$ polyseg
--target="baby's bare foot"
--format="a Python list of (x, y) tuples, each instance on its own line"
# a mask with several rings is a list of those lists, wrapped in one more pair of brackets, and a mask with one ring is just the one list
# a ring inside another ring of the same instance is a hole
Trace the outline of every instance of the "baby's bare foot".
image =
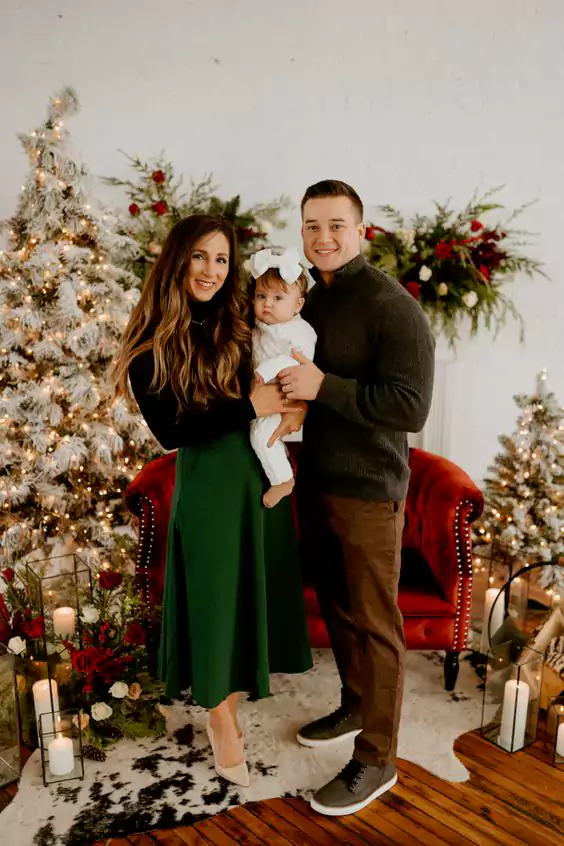
[(292, 492), (296, 481), (293, 478), (288, 481), (278, 485), (273, 485), (263, 496), (263, 503), (265, 507), (270, 508), (274, 507), (286, 496), (290, 495)]

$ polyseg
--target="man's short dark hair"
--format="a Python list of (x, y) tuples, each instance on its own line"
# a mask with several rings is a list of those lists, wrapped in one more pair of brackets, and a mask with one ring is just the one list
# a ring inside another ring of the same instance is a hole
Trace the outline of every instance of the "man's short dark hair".
[(364, 219), (364, 213), (363, 204), (357, 192), (351, 186), (344, 182), (339, 180), (328, 179), (316, 183), (308, 187), (301, 201), (301, 207), (302, 217), (306, 202), (311, 199), (314, 199), (345, 196), (350, 199), (358, 213), (361, 221)]

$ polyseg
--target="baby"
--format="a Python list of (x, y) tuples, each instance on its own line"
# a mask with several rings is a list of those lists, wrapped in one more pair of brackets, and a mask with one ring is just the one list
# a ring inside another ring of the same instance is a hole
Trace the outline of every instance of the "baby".
[[(313, 359), (317, 334), (310, 325), (300, 317), (308, 286), (308, 278), (299, 260), (297, 248), (289, 248), (281, 255), (276, 255), (267, 249), (255, 253), (250, 259), (250, 271), (255, 280), (254, 301), (255, 327), (253, 331), (253, 359), (254, 369), (266, 383), (276, 380), (277, 374), (286, 367), (299, 365), (292, 355), (292, 349), (298, 350), (309, 359)], [(279, 438), (272, 447), (268, 447), (268, 441), (281, 421), (281, 414), (255, 419), (251, 425), (251, 443), (262, 465), (271, 487), (263, 496), (264, 506), (271, 508), (292, 492), (294, 485), (293, 473), (285, 445)], [(301, 440), (301, 433), (285, 439)]]

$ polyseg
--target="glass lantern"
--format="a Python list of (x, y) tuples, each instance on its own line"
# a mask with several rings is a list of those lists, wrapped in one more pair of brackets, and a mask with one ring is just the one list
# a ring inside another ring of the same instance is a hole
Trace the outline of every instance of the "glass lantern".
[(18, 701), (15, 666), (15, 655), (7, 651), (6, 647), (0, 643), (0, 787), (5, 785), (19, 778), (21, 769), (20, 744), (20, 734), (18, 708)]
[(471, 648), (485, 657), (494, 644), (507, 640), (506, 634), (519, 639), (517, 633), (524, 631), (528, 608), (529, 580), (526, 575), (520, 575), (520, 565), (513, 560), (496, 553), (495, 548), (487, 547), (481, 549), (474, 559), (473, 577), (472, 624), (474, 636)]
[(549, 700), (549, 706), (547, 711), (546, 726), (546, 743), (549, 749), (552, 764), (556, 767), (564, 769), (564, 690), (561, 694)]
[(81, 714), (79, 710), (67, 710), (43, 713), (39, 716), (39, 732), (43, 780), (45, 787), (49, 784), (84, 778), (84, 761), (82, 739)]
[(45, 631), (42, 642), (37, 644), (35, 657), (45, 659), (52, 653), (54, 642), (60, 639), (78, 642), (78, 621), (82, 605), (88, 602), (92, 592), (92, 575), (89, 567), (75, 552), (26, 563), (26, 573), (31, 605), (44, 619)]
[(517, 752), (535, 741), (537, 736), (543, 665), (543, 654), (528, 647), (523, 648), (517, 661), (513, 660), (513, 643), (506, 642), (490, 650), (485, 676), (481, 728), (481, 735), (509, 753)]

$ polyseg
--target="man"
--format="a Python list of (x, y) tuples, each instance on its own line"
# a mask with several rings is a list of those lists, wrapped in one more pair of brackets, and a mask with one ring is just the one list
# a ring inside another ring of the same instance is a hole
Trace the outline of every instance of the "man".
[[(313, 747), (329, 746), (355, 736), (354, 756), (342, 772), (317, 792), (311, 801), (313, 809), (328, 815), (354, 814), (397, 783), (395, 763), (400, 714), (405, 646), (402, 618), (397, 603), (404, 507), (409, 477), (407, 433), (421, 431), (430, 407), (434, 368), (434, 341), (422, 309), (398, 282), (368, 264), (360, 251), (365, 232), (362, 202), (354, 189), (342, 182), (327, 179), (308, 188), (302, 202), (302, 233), (306, 258), (314, 265), (312, 273), (316, 282), (302, 312), (318, 334), (314, 363), (295, 352), (301, 366), (283, 370), (278, 377), (288, 400), (307, 400), (310, 404), (305, 424), (298, 479), (298, 493), (302, 504), (300, 525), (322, 612), (329, 632), (342, 684), (341, 704), (337, 711), (303, 727), (297, 737), (301, 744)], [(286, 415), (285, 428), (292, 429), (291, 415)]]

